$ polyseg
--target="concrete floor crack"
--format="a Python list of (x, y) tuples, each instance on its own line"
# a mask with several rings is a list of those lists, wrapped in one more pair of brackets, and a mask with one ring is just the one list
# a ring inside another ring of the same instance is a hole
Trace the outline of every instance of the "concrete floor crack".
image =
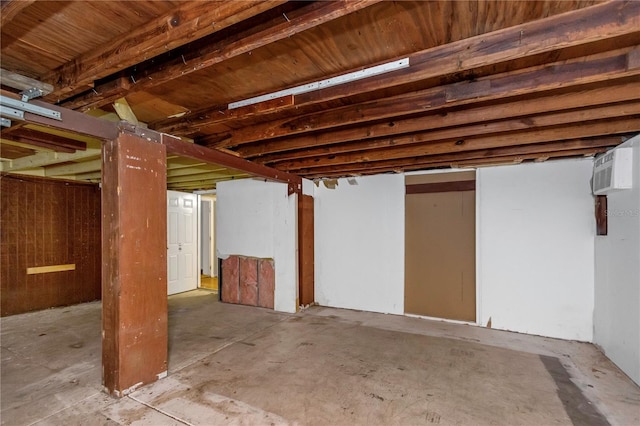
[(165, 411), (151, 405), (130, 395), (126, 397), (140, 404), (145, 406), (150, 409), (170, 418), (176, 421), (185, 425), (191, 426), (195, 426), (185, 420), (171, 414)]

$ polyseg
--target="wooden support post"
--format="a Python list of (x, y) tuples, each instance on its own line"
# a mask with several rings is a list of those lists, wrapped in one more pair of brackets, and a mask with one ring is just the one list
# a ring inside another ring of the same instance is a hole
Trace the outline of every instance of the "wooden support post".
[(303, 306), (311, 304), (315, 301), (314, 296), (314, 200), (312, 196), (300, 194), (298, 200), (298, 223), (299, 267), (299, 303)]
[(149, 142), (134, 135), (120, 133), (116, 139), (107, 141), (103, 146), (102, 183), (102, 346), (103, 382), (106, 391), (113, 396), (122, 397), (140, 386), (157, 380), (167, 375), (168, 332), (167, 327), (167, 272), (166, 249), (167, 221), (166, 204), (166, 149), (164, 145)]

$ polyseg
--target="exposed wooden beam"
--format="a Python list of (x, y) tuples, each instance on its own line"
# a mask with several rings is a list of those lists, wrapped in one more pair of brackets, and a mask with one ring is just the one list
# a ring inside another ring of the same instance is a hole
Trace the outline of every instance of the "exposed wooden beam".
[[(498, 103), (489, 105), (473, 106), (462, 109), (449, 109), (442, 112), (433, 112), (415, 117), (392, 119), (381, 123), (367, 124), (361, 126), (335, 129), (309, 135), (303, 134), (284, 139), (263, 141), (239, 147), (238, 152), (245, 158), (260, 157), (269, 154), (347, 142), (352, 141), (362, 141), (370, 139), (442, 128), (487, 122), (563, 110), (636, 100), (640, 91), (640, 80), (612, 86), (583, 89), (568, 93), (561, 93), (537, 98)], [(261, 158), (260, 162), (268, 162), (267, 158)], [(282, 159), (288, 158), (285, 154)]]
[[(138, 79), (134, 82), (128, 82), (117, 91), (113, 89), (113, 84), (109, 83), (95, 88), (95, 92), (89, 92), (87, 95), (63, 105), (67, 107), (81, 110), (100, 107), (109, 103), (116, 97), (142, 90), (147, 90), (158, 85), (206, 68), (267, 45), (284, 39), (377, 3), (382, 0), (355, 0), (343, 1), (326, 1), (314, 2), (302, 8), (287, 14), (287, 20), (279, 19), (266, 28), (248, 31), (235, 37), (231, 40), (222, 40), (198, 49), (197, 56), (181, 58), (170, 63), (158, 65), (156, 69), (145, 73), (144, 77)], [(223, 111), (226, 119), (240, 116), (249, 112), (247, 109), (241, 110), (228, 110)], [(249, 111), (263, 112), (264, 109), (254, 107)], [(193, 115), (199, 115), (197, 110)]]
[(289, 192), (300, 192), (302, 189), (302, 180), (300, 176), (282, 171), (246, 160), (240, 157), (217, 150), (186, 142), (177, 137), (152, 130), (129, 125), (125, 122), (120, 122), (120, 131), (134, 134), (141, 138), (158, 143), (163, 144), (166, 148), (167, 154), (175, 155), (198, 161), (202, 161), (206, 163), (218, 165), (254, 176), (262, 177), (268, 179), (289, 184)]
[(516, 155), (542, 155), (546, 152), (556, 152), (583, 149), (606, 148), (618, 145), (623, 141), (621, 136), (609, 136), (595, 139), (574, 139), (565, 141), (505, 147), (483, 149), (464, 152), (419, 156), (406, 159), (394, 159), (365, 162), (355, 164), (318, 167), (298, 170), (298, 173), (306, 177), (328, 177), (353, 174), (361, 174), (382, 173), (392, 171), (399, 171), (416, 170), (431, 167), (435, 164), (442, 166), (461, 161)]
[[(352, 83), (296, 96), (293, 108), (325, 102), (336, 99), (403, 85), (432, 78), (466, 72), (491, 65), (502, 64), (515, 59), (530, 58), (557, 51), (627, 37), (636, 38), (640, 37), (640, 2), (610, 2), (519, 25), (425, 50), (409, 55), (410, 67), (405, 69)], [(192, 134), (209, 125), (225, 121), (225, 117), (220, 116), (218, 106), (208, 114), (198, 110), (198, 114), (188, 114), (177, 121), (172, 120), (156, 123), (153, 127), (161, 131), (173, 134)]]
[(207, 173), (220, 172), (227, 170), (226, 168), (222, 167), (218, 167), (207, 165), (199, 167), (190, 167), (175, 169), (169, 169), (167, 172), (167, 178), (176, 177), (188, 175), (194, 175)]
[(113, 107), (116, 113), (121, 120), (124, 120), (132, 124), (137, 125), (140, 123), (130, 106), (126, 99), (127, 98), (122, 97), (115, 100)]
[(10, 172), (23, 169), (28, 169), (50, 165), (65, 162), (88, 158), (100, 155), (101, 151), (100, 149), (88, 149), (84, 151), (78, 151), (74, 153), (39, 152), (35, 155), (14, 160), (8, 163), (4, 162), (0, 163), (0, 171), (6, 172)]
[[(595, 120), (616, 119), (628, 116), (640, 115), (640, 99), (635, 101), (595, 107), (578, 109), (503, 120), (482, 122), (465, 126), (446, 127), (435, 130), (392, 137), (328, 145), (259, 157), (260, 163), (268, 163), (327, 155), (334, 155), (352, 152), (359, 152), (376, 149), (405, 146), (428, 143), (443, 140), (455, 140), (462, 143), (468, 138), (475, 138), (483, 135), (508, 133), (540, 128), (577, 123), (587, 123)], [(533, 104), (537, 101), (529, 101)]]
[(0, 158), (5, 159), (14, 160), (20, 158), (29, 156), (35, 154), (36, 152), (32, 147), (18, 143), (1, 139), (0, 140)]
[(537, 93), (543, 91), (561, 89), (599, 82), (608, 82), (621, 78), (640, 76), (640, 67), (631, 69), (627, 65), (628, 54), (635, 48), (627, 48), (616, 51), (568, 60), (522, 70), (493, 75), (473, 81), (456, 83), (381, 99), (309, 114), (291, 119), (285, 119), (243, 127), (235, 130), (225, 142), (225, 145), (234, 146), (273, 138), (305, 133), (340, 126), (352, 125), (416, 113), (440, 110), (444, 108)]
[(300, 169), (342, 164), (347, 164), (392, 159), (406, 159), (419, 156), (469, 151), (483, 149), (539, 143), (617, 134), (640, 131), (640, 116), (630, 116), (620, 119), (614, 119), (556, 127), (469, 138), (461, 141), (456, 139), (383, 149), (310, 158), (276, 163), (279, 169), (295, 172)]
[(161, 143), (167, 147), (167, 152), (198, 160), (202, 160), (209, 163), (222, 165), (229, 168), (245, 172), (251, 175), (258, 176), (289, 184), (290, 192), (298, 192), (302, 190), (302, 181), (300, 177), (295, 175), (265, 166), (219, 151), (198, 145), (187, 143), (178, 138), (167, 135), (162, 135)]
[(9, 134), (3, 134), (1, 135), (3, 143), (9, 143), (18, 144), (22, 146), (36, 147), (57, 152), (72, 153), (77, 150), (70, 148), (63, 146), (57, 145), (39, 140), (34, 140)]
[(76, 174), (93, 172), (101, 170), (101, 160), (102, 159), (98, 158), (93, 160), (85, 161), (47, 167), (45, 169), (45, 176), (61, 176), (76, 175)]
[(174, 184), (169, 184), (168, 189), (188, 191), (203, 189), (211, 189), (215, 188), (217, 183), (219, 182), (231, 180), (249, 178), (250, 175), (245, 174), (243, 175), (234, 175), (226, 177), (227, 178), (216, 179), (198, 182), (193, 182)]
[(245, 0), (243, 1), (204, 1), (182, 2), (171, 12), (136, 28), (65, 64), (43, 77), (43, 81), (53, 85), (55, 89), (46, 99), (53, 101), (59, 101), (93, 86), (94, 81), (120, 71), (144, 60), (151, 58), (192, 41), (221, 30), (241, 21), (284, 3), (284, 0)]
[(41, 94), (44, 95), (51, 93), (53, 90), (53, 86), (25, 76), (0, 68), (0, 80), (2, 81), (2, 85), (23, 91), (27, 91), (31, 89), (39, 89)]
[[(118, 134), (118, 123), (111, 122), (94, 117), (75, 111), (55, 105), (39, 100), (34, 99), (29, 101), (30, 104), (51, 110), (56, 111), (60, 113), (61, 121), (27, 112), (24, 113), (24, 122), (38, 125), (47, 128), (64, 130), (79, 135), (91, 136), (103, 140), (111, 140), (116, 138)], [(18, 99), (18, 95), (2, 90), (1, 95)]]
[(4, 27), (7, 24), (11, 21), (21, 12), (29, 6), (35, 2), (35, 0), (5, 0), (7, 1), (2, 1), (0, 11), (0, 26)]
[(1, 137), (10, 140), (50, 149), (60, 152), (73, 152), (77, 150), (86, 150), (87, 144), (84, 142), (66, 138), (56, 135), (44, 133), (23, 127), (16, 128), (11, 128), (1, 132)]
[(553, 152), (547, 152), (538, 154), (516, 155), (469, 160), (451, 163), (451, 166), (456, 168), (467, 167), (475, 167), (492, 166), (507, 163), (512, 163), (517, 164), (528, 160), (539, 161), (545, 161), (552, 158), (573, 157), (592, 157), (598, 153), (605, 152), (607, 148), (588, 148), (586, 149), (581, 149)]
[(187, 175), (180, 176), (174, 177), (167, 177), (167, 184), (173, 184), (191, 182), (198, 182), (211, 180), (224, 179), (234, 174), (230, 173), (210, 172), (212, 173), (203, 173)]

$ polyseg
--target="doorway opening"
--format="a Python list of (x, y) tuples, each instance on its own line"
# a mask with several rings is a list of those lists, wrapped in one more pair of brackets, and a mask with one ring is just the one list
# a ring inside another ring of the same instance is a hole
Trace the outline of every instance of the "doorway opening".
[(215, 216), (216, 196), (213, 194), (204, 194), (200, 196), (200, 283), (200, 287), (218, 292), (218, 261), (216, 253), (215, 236)]

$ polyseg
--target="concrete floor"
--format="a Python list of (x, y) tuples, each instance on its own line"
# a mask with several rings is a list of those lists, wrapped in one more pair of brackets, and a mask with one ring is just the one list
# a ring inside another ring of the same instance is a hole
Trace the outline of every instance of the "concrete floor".
[(389, 424), (536, 425), (589, 424), (640, 425), (640, 390), (592, 345), (413, 318), (316, 307), (292, 316), (258, 308), (217, 303), (217, 296), (204, 289), (169, 297), (170, 348), (169, 377), (116, 401), (100, 391), (100, 303), (93, 303), (3, 318), (1, 324), (1, 421), (3, 425), (66, 425), (303, 424), (316, 425)]

